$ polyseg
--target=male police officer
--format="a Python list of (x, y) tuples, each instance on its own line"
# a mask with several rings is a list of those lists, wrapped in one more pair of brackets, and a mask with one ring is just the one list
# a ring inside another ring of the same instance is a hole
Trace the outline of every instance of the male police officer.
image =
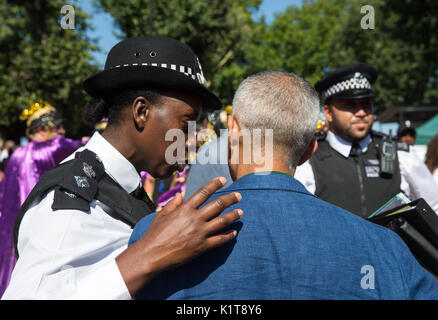
[(428, 170), (409, 145), (401, 143), (397, 144), (389, 137), (371, 130), (373, 122), (373, 100), (374, 94), (371, 86), (377, 78), (377, 71), (370, 65), (363, 63), (356, 63), (341, 68), (332, 72), (316, 83), (315, 87), (322, 97), (324, 104), (324, 113), (328, 122), (329, 130), (325, 138), (319, 141), (319, 148), (313, 157), (296, 171), (296, 178), (304, 184), (308, 190), (324, 200), (337, 205), (365, 218), (398, 193), (402, 191), (412, 200), (419, 198), (424, 198), (434, 210), (438, 212), (438, 190)]

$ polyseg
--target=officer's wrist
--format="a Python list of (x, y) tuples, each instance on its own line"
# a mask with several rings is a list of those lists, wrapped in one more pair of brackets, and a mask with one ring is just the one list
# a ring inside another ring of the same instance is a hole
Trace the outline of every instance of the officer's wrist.
[(115, 260), (127, 288), (132, 298), (136, 293), (136, 292), (149, 283), (159, 272), (159, 268), (152, 262), (153, 260), (151, 256), (148, 257), (148, 253), (141, 241), (138, 241), (119, 255)]

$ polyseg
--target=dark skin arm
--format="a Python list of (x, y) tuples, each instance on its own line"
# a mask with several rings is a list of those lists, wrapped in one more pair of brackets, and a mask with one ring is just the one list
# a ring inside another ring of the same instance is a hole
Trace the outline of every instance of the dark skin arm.
[(219, 197), (201, 209), (197, 209), (207, 201), (212, 194), (224, 185), (226, 178), (220, 177), (212, 180), (201, 188), (184, 203), (182, 203), (182, 196), (179, 194), (160, 211), (155, 217), (144, 236), (137, 242), (128, 248), (116, 258), (116, 262), (131, 296), (148, 283), (159, 273), (181, 265), (209, 250), (224, 244), (235, 238), (238, 232), (234, 230), (221, 234), (217, 233), (242, 217), (243, 211), (237, 209), (217, 217), (223, 210), (240, 201), (241, 195), (235, 192)]

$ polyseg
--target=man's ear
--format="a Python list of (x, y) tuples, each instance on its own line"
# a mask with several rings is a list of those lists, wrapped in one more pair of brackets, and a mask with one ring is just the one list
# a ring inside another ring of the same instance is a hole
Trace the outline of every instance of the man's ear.
[(301, 157), (297, 165), (298, 166), (302, 165), (305, 162), (311, 158), (311, 157), (316, 151), (318, 147), (318, 142), (314, 137), (310, 142), (307, 148)]
[(232, 115), (228, 115), (227, 120), (228, 127), (228, 131), (231, 131), (233, 129), (234, 125), (234, 121), (235, 121)]
[(152, 104), (145, 98), (141, 96), (140, 96), (136, 98), (132, 104), (131, 108), (134, 122), (137, 129), (141, 131), (143, 130), (149, 117), (150, 111), (152, 107)]
[(231, 115), (229, 115), (228, 118), (228, 144), (230, 148), (232, 144), (232, 139), (234, 135), (233, 133), (239, 133), (240, 131), (240, 126), (237, 119)]
[(228, 160), (230, 160), (231, 156), (231, 144), (232, 142), (231, 137), (231, 133), (234, 128), (234, 119), (230, 114), (227, 119), (228, 129), (228, 139), (227, 137), (228, 143), (227, 145), (228, 149)]
[(331, 107), (325, 104), (323, 108), (323, 112), (328, 122), (332, 122), (332, 111)]
[(231, 115), (229, 115), (227, 121), (228, 119), (228, 142), (227, 146), (228, 150), (228, 162), (229, 172), (231, 177), (233, 181), (235, 181), (237, 176), (236, 168), (236, 164), (232, 161), (232, 157), (236, 154), (233, 150), (235, 146), (236, 141), (235, 140), (235, 134), (237, 130), (237, 133), (240, 129), (237, 120)]

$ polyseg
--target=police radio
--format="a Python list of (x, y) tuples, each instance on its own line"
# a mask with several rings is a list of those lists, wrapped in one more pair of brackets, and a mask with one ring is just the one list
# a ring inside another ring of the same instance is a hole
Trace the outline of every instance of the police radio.
[(391, 176), (394, 172), (394, 167), (396, 155), (396, 145), (392, 138), (392, 133), (390, 130), (390, 135), (384, 137), (380, 146), (380, 153), (381, 157), (380, 162), (380, 167), (381, 173), (386, 174), (390, 174)]

